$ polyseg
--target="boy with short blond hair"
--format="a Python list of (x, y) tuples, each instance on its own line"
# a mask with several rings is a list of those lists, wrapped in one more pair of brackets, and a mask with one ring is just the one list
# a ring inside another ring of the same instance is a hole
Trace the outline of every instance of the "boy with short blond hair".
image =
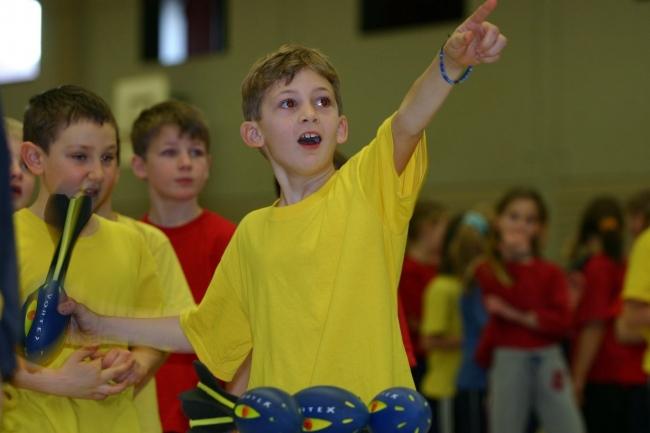
[(428, 166), (424, 130), (451, 91), (452, 85), (468, 75), (468, 66), (496, 61), (507, 42), (496, 27), (484, 21), (496, 5), (496, 0), (488, 0), (449, 37), (440, 54), (412, 86), (396, 113), (383, 122), (371, 143), (354, 156), (337, 172), (333, 163), (335, 148), (347, 140), (348, 123), (341, 111), (338, 79), (326, 58), (317, 51), (299, 46), (285, 46), (256, 63), (242, 85), (245, 120), (239, 129), (246, 145), (264, 152), (281, 187), (281, 198), (272, 206), (252, 212), (242, 220), (215, 273), (206, 296), (196, 309), (186, 311), (179, 317), (143, 322), (95, 315), (72, 301), (61, 308), (65, 312), (73, 312), (82, 331), (125, 338), (182, 351), (194, 351), (216, 376), (228, 381), (254, 345), (249, 386), (275, 386), (292, 393), (311, 385), (330, 384), (349, 389), (366, 401), (390, 386), (413, 386), (397, 319), (397, 287), (406, 240), (407, 226)]
[[(218, 214), (202, 207), (199, 202), (198, 197), (208, 179), (211, 162), (210, 151), (210, 134), (204, 117), (195, 107), (180, 101), (170, 100), (155, 105), (143, 111), (134, 122), (131, 133), (134, 154), (132, 168), (137, 177), (147, 182), (150, 202), (149, 211), (143, 216), (143, 221), (161, 230), (170, 240), (178, 257), (196, 303), (201, 301), (224, 251), (234, 232), (235, 225)], [(198, 380), (191, 363), (197, 357), (192, 354), (172, 354), (156, 375), (158, 402), (163, 431), (183, 433), (189, 429), (188, 421), (182, 412), (178, 395), (194, 387)]]
[[(32, 97), (24, 117), (24, 141), (21, 151), (22, 158), (30, 171), (40, 178), (41, 186), (36, 200), (30, 208), (15, 213), (16, 238), (20, 285), (20, 295), (23, 300), (45, 280), (55, 247), (50, 228), (45, 221), (45, 207), (52, 194), (64, 194), (70, 197), (81, 191), (90, 197), (94, 211), (110, 191), (106, 182), (105, 169), (116, 160), (119, 144), (116, 124), (109, 106), (98, 96), (78, 86), (62, 86)], [(133, 399), (133, 387), (145, 377), (160, 355), (159, 351), (143, 347), (132, 347), (103, 340), (90, 348), (69, 340), (49, 364), (40, 366), (22, 362), (13, 383), (16, 388), (16, 405), (5, 413), (5, 427), (10, 426), (14, 432), (79, 433), (90, 431), (110, 433), (141, 431)], [(66, 293), (107, 314), (141, 317), (160, 315), (161, 293), (153, 259), (140, 234), (125, 226), (93, 215), (85, 226), (72, 254), (65, 282)]]

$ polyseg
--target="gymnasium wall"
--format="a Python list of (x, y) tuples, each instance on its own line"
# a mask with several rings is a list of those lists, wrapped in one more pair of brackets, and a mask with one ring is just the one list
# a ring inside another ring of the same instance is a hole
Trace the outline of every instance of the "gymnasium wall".
[[(492, 203), (506, 187), (521, 184), (539, 186), (550, 205), (552, 218), (547, 253), (559, 260), (584, 203), (595, 194), (613, 193), (623, 198), (643, 187), (650, 187), (650, 0), (502, 0), (492, 19), (511, 40), (500, 63), (478, 68), (469, 80), (458, 87), (428, 130), (431, 164), (423, 195), (443, 201), (454, 209)], [(29, 95), (66, 82), (87, 86), (112, 102), (115, 80), (155, 72), (167, 74), (172, 85), (172, 93), (197, 105), (206, 113), (212, 132), (214, 166), (202, 203), (234, 220), (273, 200), (272, 174), (263, 157), (243, 145), (239, 136), (241, 80), (254, 60), (285, 42), (293, 41), (320, 48), (331, 57), (343, 79), (344, 110), (351, 120), (350, 140), (340, 150), (349, 156), (365, 144), (384, 117), (396, 109), (408, 86), (435, 56), (440, 44), (456, 25), (425, 26), (366, 35), (359, 32), (358, 2), (351, 0), (231, 0), (229, 6), (229, 48), (226, 53), (196, 58), (182, 65), (165, 68), (140, 61), (139, 0), (49, 0), (44, 3), (44, 51), (41, 77), (34, 82), (3, 86), (2, 93), (6, 113), (19, 118)], [(134, 178), (126, 167), (116, 192), (115, 208), (137, 217), (146, 209), (146, 187)], [(471, 0), (470, 10), (479, 2)]]

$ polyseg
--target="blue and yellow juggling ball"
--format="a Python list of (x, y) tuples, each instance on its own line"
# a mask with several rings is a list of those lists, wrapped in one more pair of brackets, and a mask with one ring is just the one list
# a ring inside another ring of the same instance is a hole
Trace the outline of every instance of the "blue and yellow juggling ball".
[(235, 423), (240, 433), (297, 433), (301, 431), (302, 421), (302, 416), (298, 405), (291, 395), (277, 388), (269, 387), (259, 387), (244, 393), (238, 400), (234, 408)]
[(370, 418), (369, 423), (369, 428), (372, 433), (427, 433), (431, 426), (432, 413), (429, 405), (425, 398), (415, 390), (403, 387), (390, 388), (380, 393), (373, 399), (369, 405)]
[(300, 407), (303, 418), (303, 432), (342, 433), (354, 433), (360, 431), (367, 425), (369, 417), (368, 409), (361, 399), (345, 389), (333, 386), (315, 386), (303, 390), (295, 394), (294, 397)]

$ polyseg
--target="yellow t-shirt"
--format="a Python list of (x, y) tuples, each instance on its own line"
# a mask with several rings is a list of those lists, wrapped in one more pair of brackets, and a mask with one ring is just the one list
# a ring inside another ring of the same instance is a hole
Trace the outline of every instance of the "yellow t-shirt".
[[(162, 297), (154, 259), (138, 232), (124, 225), (93, 215), (97, 223), (97, 230), (90, 234), (79, 238), (72, 254), (64, 286), (68, 294), (98, 313), (111, 316), (148, 317), (160, 315)], [(132, 394), (132, 387), (119, 394), (100, 401), (77, 399), (46, 394), (25, 389), (17, 389), (17, 400), (15, 408), (5, 414), (15, 420), (15, 433), (83, 433), (87, 432), (102, 433), (141, 432)], [(46, 224), (27, 208), (14, 213), (19, 270), (20, 294), (22, 300), (39, 287), (45, 279), (55, 247)], [(78, 346), (66, 344), (61, 352), (47, 367), (54, 368), (61, 366)], [(107, 349), (115, 346), (101, 345)]]
[[(462, 334), (462, 319), (460, 309), (460, 298), (462, 294), (462, 286), (459, 278), (443, 275), (439, 275), (427, 287), (425, 291), (420, 331), (422, 336), (439, 336), (460, 338)], [(427, 369), (422, 381), (421, 390), (426, 397), (438, 399), (452, 397), (455, 393), (457, 376), (460, 368), (462, 355), (460, 348), (453, 350), (433, 350), (428, 353), (427, 360)]]
[(351, 159), (317, 191), (298, 203), (284, 207), (268, 207), (250, 213), (241, 222), (220, 263), (204, 298), (198, 308), (182, 313), (181, 324), (200, 359), (221, 379), (229, 381), (250, 350), (254, 346), (249, 387), (275, 386), (292, 393), (311, 385), (335, 385), (348, 389), (367, 402), (379, 392), (391, 386), (414, 387), (398, 323), (396, 293), (404, 252), (408, 224), (427, 166), (425, 138), (421, 140), (403, 173), (399, 177), (394, 169), (391, 121), (390, 117), (380, 127), (374, 140)]
[[(641, 301), (650, 304), (650, 229), (646, 229), (638, 238), (634, 244), (630, 255), (624, 284), (623, 297), (625, 299)], [(649, 344), (644, 356), (644, 370), (650, 375), (650, 332), (645, 332), (647, 343)]]
[[(167, 236), (160, 230), (153, 226), (123, 215), (117, 214), (117, 221), (125, 224), (137, 230), (143, 237), (155, 260), (163, 294), (164, 303), (161, 307), (161, 315), (166, 316), (178, 315), (185, 309), (194, 307), (195, 303), (184, 275), (179, 261)], [(162, 431), (157, 401), (155, 378), (153, 376), (134, 398), (140, 421), (142, 433), (158, 433)]]

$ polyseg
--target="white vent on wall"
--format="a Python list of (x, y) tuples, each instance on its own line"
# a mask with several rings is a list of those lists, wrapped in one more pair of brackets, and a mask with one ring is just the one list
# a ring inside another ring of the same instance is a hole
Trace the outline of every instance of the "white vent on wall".
[(0, 84), (28, 81), (36, 78), (40, 71), (41, 49), (41, 4), (35, 0), (1, 0), (0, 5)]

